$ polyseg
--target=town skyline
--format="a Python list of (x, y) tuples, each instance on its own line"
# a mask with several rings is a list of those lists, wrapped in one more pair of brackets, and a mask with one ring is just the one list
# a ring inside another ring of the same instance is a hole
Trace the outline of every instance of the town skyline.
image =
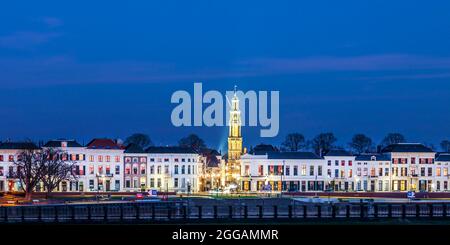
[(355, 133), (364, 133), (378, 142), (389, 132), (400, 132), (411, 142), (423, 142), (436, 145), (450, 136), (450, 116), (447, 112), (450, 101), (450, 59), (448, 17), (449, 2), (426, 4), (420, 1), (409, 1), (405, 12), (405, 4), (388, 1), (367, 4), (357, 1), (314, 3), (293, 2), (278, 4), (267, 1), (250, 2), (230, 1), (223, 3), (200, 1), (193, 3), (109, 3), (107, 13), (103, 4), (80, 1), (69, 8), (62, 3), (45, 2), (29, 3), (26, 11), (20, 3), (9, 2), (1, 9), (0, 52), (0, 85), (2, 89), (0, 108), (3, 115), (0, 125), (0, 138), (43, 140), (64, 137), (86, 142), (95, 137), (123, 138), (135, 132), (148, 133), (157, 144), (174, 144), (182, 136), (195, 133), (202, 137), (211, 147), (222, 148), (227, 136), (227, 128), (176, 128), (171, 125), (170, 114), (174, 106), (170, 102), (171, 93), (178, 90), (191, 90), (194, 82), (202, 82), (206, 90), (230, 91), (235, 84), (242, 91), (255, 90), (280, 91), (280, 130), (278, 138), (258, 138), (259, 128), (243, 128), (246, 137), (245, 146), (261, 143), (280, 144), (284, 136), (291, 132), (299, 132), (309, 139), (322, 132), (333, 132), (341, 145), (346, 145)]
[[(225, 144), (224, 148), (216, 148), (203, 139), (202, 137), (194, 133), (183, 135), (176, 141), (169, 144), (164, 144), (153, 141), (150, 135), (141, 132), (137, 132), (125, 137), (92, 137), (85, 141), (81, 141), (76, 138), (61, 137), (44, 139), (30, 139), (32, 138), (16, 139), (8, 138), (4, 139), (0, 139), (0, 143), (13, 142), (32, 142), (38, 145), (44, 145), (46, 142), (56, 140), (74, 140), (84, 146), (94, 139), (111, 139), (117, 141), (125, 147), (128, 146), (127, 140), (136, 134), (148, 136), (151, 142), (143, 148), (154, 146), (164, 146), (168, 147), (177, 146), (181, 146), (181, 141), (190, 137), (191, 136), (198, 136), (200, 140), (204, 143), (204, 148), (216, 150), (223, 153), (227, 151), (227, 147)], [(366, 145), (367, 149), (364, 153), (377, 153), (383, 148), (389, 145), (389, 144), (385, 142), (390, 135), (394, 134), (398, 134), (405, 138), (403, 140), (395, 143), (414, 144), (423, 144), (436, 152), (449, 152), (450, 142), (447, 138), (433, 144), (428, 142), (414, 141), (408, 140), (404, 135), (394, 132), (386, 134), (380, 142), (373, 141), (371, 137), (362, 133), (354, 134), (352, 139), (342, 145), (337, 137), (332, 144), (330, 149), (341, 149), (346, 150), (355, 154), (359, 154), (351, 144), (355, 142), (354, 138), (358, 136), (364, 136), (371, 142)], [(313, 140), (321, 135), (328, 134), (332, 134), (335, 136), (332, 132), (323, 132), (312, 138), (306, 138), (304, 135), (298, 132), (292, 132), (282, 137), (280, 135), (276, 138), (281, 138), (280, 142), (276, 144), (268, 142), (260, 141), (259, 143), (248, 145), (244, 143), (243, 146), (248, 152), (254, 147), (260, 145), (269, 145), (275, 147), (280, 151), (287, 151), (314, 152)], [(298, 150), (291, 150), (284, 145), (288, 140), (287, 137), (297, 134), (300, 134), (303, 141), (298, 143), (299, 147)], [(226, 144), (226, 141), (221, 143)]]

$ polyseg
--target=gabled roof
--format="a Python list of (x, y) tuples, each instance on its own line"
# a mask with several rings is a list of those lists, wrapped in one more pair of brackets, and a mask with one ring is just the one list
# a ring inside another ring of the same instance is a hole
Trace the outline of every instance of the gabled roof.
[(376, 154), (364, 154), (356, 156), (356, 161), (390, 161), (390, 158), (387, 156), (382, 154), (378, 154), (374, 153)]
[(143, 148), (136, 144), (132, 143), (128, 145), (125, 149), (124, 153), (145, 153), (145, 150)]
[(330, 150), (325, 156), (354, 156), (351, 153), (345, 150), (339, 149), (332, 149), (334, 150)]
[(423, 152), (430, 153), (434, 152), (432, 149), (422, 144), (418, 143), (400, 143), (398, 144), (393, 144), (388, 146), (383, 149), (382, 148), (382, 153), (397, 152)]
[(33, 143), (31, 142), (3, 142), (5, 143), (0, 143), (0, 149), (24, 150), (28, 150), (28, 149), (32, 150), (36, 150), (40, 148)]
[(441, 153), (436, 157), (435, 161), (442, 162), (450, 162), (450, 153)]
[(279, 150), (275, 147), (273, 145), (265, 144), (261, 144), (257, 145), (252, 149), (250, 153), (253, 154), (265, 154), (271, 152), (278, 152)]
[(203, 155), (210, 155), (219, 156), (221, 155), (218, 151), (214, 149), (204, 148), (203, 150), (202, 148), (199, 152)]
[(150, 153), (164, 153), (171, 154), (169, 153), (176, 154), (198, 154), (191, 148), (182, 147), (168, 146), (151, 146), (146, 149), (145, 152)]
[(125, 148), (121, 145), (117, 144), (114, 140), (110, 139), (102, 138), (104, 139), (94, 139), (90, 141), (87, 145), (87, 148), (90, 149), (123, 149)]
[[(310, 152), (269, 152), (267, 153), (268, 159), (314, 159), (312, 160), (323, 159), (314, 153)], [(263, 154), (255, 154), (258, 155), (265, 155)]]
[(81, 147), (83, 146), (76, 141), (74, 140), (56, 139), (58, 140), (51, 140), (47, 142), (44, 146), (45, 147), (62, 147), (62, 143), (65, 142), (67, 142), (67, 146), (65, 147)]

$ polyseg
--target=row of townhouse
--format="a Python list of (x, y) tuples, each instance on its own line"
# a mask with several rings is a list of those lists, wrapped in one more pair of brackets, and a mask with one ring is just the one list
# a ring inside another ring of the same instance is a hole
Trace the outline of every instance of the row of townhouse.
[(246, 191), (295, 191), (304, 192), (327, 191), (362, 191), (381, 192), (404, 191), (449, 191), (450, 177), (449, 172), (450, 153), (436, 153), (431, 149), (421, 144), (404, 143), (391, 145), (383, 149), (381, 153), (359, 155), (355, 156), (344, 150), (332, 150), (322, 157), (310, 152), (290, 152), (260, 151), (242, 156), (241, 163), (241, 190)]
[[(42, 148), (50, 148), (59, 149), (65, 153), (63, 157), (74, 163), (74, 173), (76, 178), (62, 182), (56, 191), (65, 192), (100, 192), (138, 191), (154, 189), (162, 191), (181, 192), (195, 192), (199, 190), (199, 176), (201, 172), (201, 156), (191, 149), (176, 147), (150, 147), (145, 150), (136, 145), (132, 144), (126, 147), (110, 139), (95, 139), (83, 146), (74, 140), (53, 140), (46, 143)], [(7, 142), (0, 144), (0, 191), (21, 191), (20, 182), (16, 175), (17, 171), (14, 162), (20, 152), (26, 149), (40, 149), (32, 143)], [(36, 186), (36, 191), (43, 191), (43, 184)]]

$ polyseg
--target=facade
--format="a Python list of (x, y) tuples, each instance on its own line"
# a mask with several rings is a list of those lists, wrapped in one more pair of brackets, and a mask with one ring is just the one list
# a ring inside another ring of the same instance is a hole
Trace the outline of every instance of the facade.
[[(422, 144), (403, 143), (391, 145), (385, 148), (379, 153), (353, 155), (343, 150), (331, 150), (322, 158), (311, 152), (281, 152), (269, 145), (259, 145), (234, 162), (240, 164), (238, 176), (235, 181), (241, 191), (250, 192), (268, 191), (317, 192), (325, 191), (342, 192), (399, 192), (414, 191), (443, 192), (450, 191), (449, 167), (450, 163), (450, 153), (437, 153)], [(230, 173), (226, 171), (226, 160), (217, 151), (208, 149), (198, 152), (188, 148), (174, 147), (150, 147), (145, 150), (134, 144), (125, 147), (110, 139), (95, 139), (83, 146), (74, 140), (57, 139), (47, 142), (42, 148), (57, 148), (64, 152), (62, 157), (74, 163), (75, 179), (64, 181), (54, 191), (65, 192), (116, 192), (121, 191), (130, 192), (156, 190), (163, 192), (192, 193), (219, 189), (229, 184), (223, 181)], [(21, 142), (0, 142), (0, 192), (10, 192), (21, 191), (20, 182), (17, 177), (14, 162), (21, 151), (28, 149), (39, 150), (40, 148), (33, 143)], [(43, 185), (39, 185), (35, 191), (44, 191)]]
[(135, 144), (131, 144), (126, 147), (124, 154), (124, 175), (123, 184), (124, 182), (123, 191), (144, 191), (148, 188), (147, 171), (148, 168), (147, 163), (147, 155), (145, 151), (139, 146)]
[(174, 147), (149, 147), (146, 151), (148, 159), (148, 167), (147, 172), (149, 188), (164, 192), (191, 193), (200, 191), (200, 177), (202, 164), (199, 154), (190, 148)]
[(324, 161), (326, 164), (326, 189), (331, 191), (355, 191), (355, 183), (354, 168), (355, 156), (348, 152), (344, 150), (332, 150), (324, 156)]
[(435, 172), (434, 170), (435, 176), (435, 186), (434, 190), (438, 192), (443, 191), (449, 191), (450, 189), (449, 185), (450, 181), (449, 169), (450, 165), (450, 153), (441, 153), (436, 156), (435, 163)]
[(391, 181), (390, 186), (392, 191), (405, 191), (409, 190), (418, 191), (434, 191), (436, 183), (434, 179), (435, 175), (435, 157), (436, 153), (431, 149), (421, 144), (413, 143), (405, 143), (401, 144), (397, 144), (391, 145), (383, 149), (382, 152), (389, 157), (391, 164)]
[(21, 151), (30, 149), (31, 150), (36, 150), (40, 149), (33, 143), (25, 142), (5, 142), (0, 144), (0, 191), (9, 192), (14, 192), (22, 190), (20, 182), (17, 176), (17, 170), (14, 165), (14, 161), (16, 161), (18, 155)]
[(252, 154), (246, 154), (241, 157), (241, 189), (244, 191), (282, 191), (323, 191), (326, 178), (323, 166), (323, 159), (311, 152), (255, 152)]
[(121, 191), (123, 184), (123, 173), (124, 147), (111, 139), (94, 139), (87, 144), (85, 150), (87, 170), (86, 176), (87, 186), (87, 191)]
[[(88, 183), (86, 172), (88, 166), (86, 160), (86, 154), (85, 147), (80, 144), (74, 140), (58, 139), (56, 140), (51, 140), (46, 143), (42, 148), (50, 148), (57, 149), (63, 152), (63, 156), (61, 156), (64, 160), (71, 161), (74, 165), (74, 173), (76, 178), (72, 180), (62, 181), (55, 191), (68, 192), (83, 192), (87, 191), (86, 183)], [(37, 186), (36, 191), (43, 191), (44, 189), (43, 184)]]
[(390, 173), (391, 166), (391, 162), (389, 157), (385, 155), (381, 154), (364, 154), (355, 157), (355, 167), (354, 171), (355, 175), (356, 191), (384, 192), (392, 191), (390, 184), (392, 180), (392, 177)]
[(297, 191), (301, 192), (316, 191), (355, 192), (395, 192), (418, 191), (438, 192), (449, 191), (449, 175), (450, 153), (443, 153), (437, 154), (431, 149), (421, 144), (415, 143), (401, 143), (388, 146), (383, 149), (381, 153), (363, 154), (355, 156), (344, 150), (331, 150), (322, 159), (311, 152), (278, 152), (272, 148), (264, 147), (268, 151), (255, 151), (250, 154), (243, 155), (241, 161), (241, 191)]

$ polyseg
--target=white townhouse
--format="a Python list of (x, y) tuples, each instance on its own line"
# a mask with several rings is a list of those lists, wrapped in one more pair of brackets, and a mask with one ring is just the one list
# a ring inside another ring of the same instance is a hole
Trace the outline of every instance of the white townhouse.
[[(355, 185), (355, 169), (357, 169), (354, 165), (356, 157), (350, 153), (344, 150), (336, 149), (338, 150), (331, 150), (324, 156), (326, 183), (326, 189), (336, 191), (353, 191), (357, 189)], [(367, 172), (367, 167), (360, 167), (364, 174)], [(362, 181), (365, 190), (367, 190), (367, 182)]]
[(139, 145), (133, 144), (129, 144), (126, 148), (124, 152), (124, 163), (123, 184), (124, 182), (123, 191), (144, 191), (149, 188), (148, 183), (148, 178), (147, 153)]
[(94, 139), (87, 144), (85, 149), (86, 161), (86, 185), (87, 191), (97, 191), (104, 192), (115, 191), (115, 192), (123, 190), (123, 165), (125, 147), (117, 143), (115, 140), (102, 138), (98, 139)]
[[(72, 162), (74, 166), (73, 172), (76, 177), (75, 179), (71, 180), (62, 181), (55, 191), (66, 192), (84, 192), (88, 190), (86, 185), (88, 181), (86, 177), (86, 171), (88, 167), (86, 160), (86, 152), (85, 147), (80, 144), (75, 140), (57, 139), (48, 141), (42, 148), (50, 148), (59, 150), (63, 152), (63, 156), (60, 156), (63, 160)], [(43, 186), (39, 184), (36, 188), (36, 191), (43, 191)]]
[(355, 191), (385, 192), (390, 191), (391, 175), (390, 176), (391, 162), (388, 156), (381, 154), (374, 153), (372, 154), (364, 154), (356, 156), (354, 167), (356, 187)]
[(146, 151), (148, 162), (147, 174), (148, 178), (149, 188), (164, 192), (168, 191), (171, 192), (173, 191), (179, 193), (189, 193), (198, 192), (200, 188), (200, 179), (202, 164), (201, 159), (201, 155), (189, 148), (175, 147), (148, 147)]
[(251, 154), (246, 154), (241, 157), (241, 169), (240, 188), (244, 191), (299, 191), (303, 192), (312, 191), (324, 191), (325, 177), (326, 173), (324, 169), (323, 159), (311, 152), (287, 152), (265, 151), (256, 151)]
[(17, 169), (14, 164), (17, 159), (18, 155), (23, 151), (28, 150), (40, 150), (34, 143), (28, 142), (5, 142), (0, 144), (0, 192), (11, 192), (22, 191), (21, 184), (17, 176)]
[(435, 181), (434, 191), (440, 192), (443, 191), (449, 191), (450, 189), (449, 185), (450, 179), (449, 171), (450, 165), (450, 153), (438, 153), (436, 157), (434, 166), (435, 168), (435, 177), (434, 181)]
[(418, 143), (401, 143), (388, 146), (382, 150), (382, 153), (387, 155), (390, 159), (391, 163), (391, 191), (434, 191), (435, 187), (433, 182), (435, 171), (434, 172), (435, 164), (435, 152), (430, 148)]

